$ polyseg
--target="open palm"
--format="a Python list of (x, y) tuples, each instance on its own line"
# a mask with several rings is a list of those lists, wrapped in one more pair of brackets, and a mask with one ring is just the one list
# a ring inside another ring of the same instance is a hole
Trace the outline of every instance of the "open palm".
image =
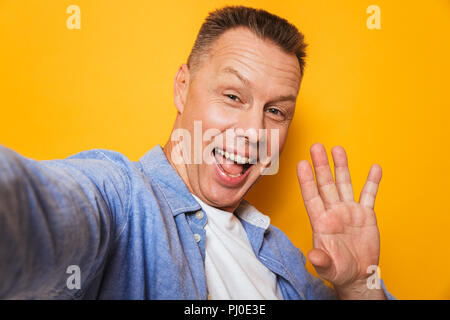
[(324, 146), (317, 142), (310, 149), (315, 175), (308, 161), (304, 160), (298, 163), (297, 172), (303, 198), (310, 220), (313, 232), (313, 248), (308, 254), (309, 259), (320, 276), (330, 282), (336, 287), (349, 285), (358, 281), (362, 281), (368, 277), (367, 268), (372, 265), (378, 265), (379, 257), (379, 235), (374, 208), (375, 199), (382, 173), (379, 165), (372, 166), (358, 202), (355, 203), (346, 153), (342, 147), (337, 146), (332, 149), (336, 182), (333, 178)]

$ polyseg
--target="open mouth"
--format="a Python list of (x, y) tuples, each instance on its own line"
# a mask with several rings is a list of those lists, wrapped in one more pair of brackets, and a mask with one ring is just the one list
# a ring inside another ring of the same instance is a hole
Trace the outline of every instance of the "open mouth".
[(229, 153), (223, 150), (218, 148), (214, 148), (212, 152), (215, 158), (216, 162), (220, 169), (230, 177), (235, 178), (241, 176), (257, 161), (253, 161), (246, 157), (238, 155), (233, 153)]

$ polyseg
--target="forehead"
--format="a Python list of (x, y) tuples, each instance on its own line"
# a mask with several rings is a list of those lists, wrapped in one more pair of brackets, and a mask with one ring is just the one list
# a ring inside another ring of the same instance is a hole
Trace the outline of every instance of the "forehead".
[(289, 91), (289, 94), (297, 94), (301, 79), (300, 68), (298, 60), (295, 54), (289, 54), (282, 50), (279, 46), (268, 40), (261, 39), (248, 29), (242, 28), (238, 28), (227, 31), (216, 40), (209, 51), (209, 63), (205, 64), (217, 75), (226, 75), (230, 69), (236, 70), (242, 76), (249, 81), (246, 85), (253, 86), (261, 89), (265, 91), (271, 89), (276, 91), (283, 90), (284, 92)]

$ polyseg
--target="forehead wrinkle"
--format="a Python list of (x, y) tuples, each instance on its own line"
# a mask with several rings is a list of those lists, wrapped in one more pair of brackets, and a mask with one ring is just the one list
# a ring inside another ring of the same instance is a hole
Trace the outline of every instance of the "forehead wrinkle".
[[(295, 64), (288, 64), (284, 59), (280, 65), (282, 66), (276, 66), (267, 61), (273, 60), (267, 58), (260, 54), (259, 50), (251, 50), (244, 48), (233, 48), (231, 45), (231, 48), (227, 48), (220, 50), (220, 52), (215, 54), (215, 52), (211, 55), (217, 57), (229, 55), (233, 56), (237, 56), (244, 59), (252, 60), (257, 63), (280, 71), (284, 73), (292, 73), (296, 75), (300, 73), (299, 66), (296, 58)], [(296, 70), (294, 72), (291, 67)], [(285, 65), (288, 68), (284, 68)]]
[[(249, 57), (248, 55), (237, 52), (234, 50), (227, 50), (221, 52), (213, 57), (220, 59), (226, 59), (243, 66), (248, 69), (256, 73), (265, 78), (267, 78), (267, 75), (277, 78), (284, 79), (290, 82), (290, 83), (297, 91), (299, 86), (299, 76), (300, 72), (289, 70), (285, 68), (281, 67), (274, 66), (266, 61), (268, 60), (263, 58), (259, 55), (256, 55), (256, 57)], [(258, 66), (264, 66), (264, 68), (255, 67), (250, 64), (248, 60), (254, 60), (251, 62), (256, 62)], [(271, 71), (276, 69), (279, 73)], [(244, 77), (246, 75), (241, 73)]]
[[(233, 31), (229, 31), (222, 35), (213, 45), (210, 49), (210, 53), (211, 57), (229, 54), (235, 54), (244, 58), (251, 59), (258, 63), (278, 70), (284, 73), (295, 73), (295, 78), (298, 79), (301, 77), (300, 66), (297, 57), (293, 54), (287, 53), (275, 43), (267, 39), (261, 39), (248, 30), (242, 29), (244, 30)], [(289, 55), (296, 57), (293, 59), (285, 59), (285, 57), (280, 57), (278, 62), (283, 67), (270, 65), (267, 61), (273, 62), (273, 57), (271, 56), (267, 58), (260, 52), (272, 52), (275, 51), (282, 52), (283, 56)], [(289, 70), (291, 66), (296, 71)], [(285, 66), (289, 67), (287, 70), (283, 68)], [(253, 45), (249, 45), (249, 43), (253, 43)], [(294, 62), (289, 61), (294, 59)]]

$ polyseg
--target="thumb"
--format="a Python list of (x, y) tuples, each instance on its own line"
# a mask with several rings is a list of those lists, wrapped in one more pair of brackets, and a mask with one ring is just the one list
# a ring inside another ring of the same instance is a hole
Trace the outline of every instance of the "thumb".
[(308, 258), (316, 270), (319, 275), (327, 280), (330, 281), (333, 277), (334, 270), (332, 260), (326, 252), (322, 250), (317, 248), (313, 248), (308, 254)]

